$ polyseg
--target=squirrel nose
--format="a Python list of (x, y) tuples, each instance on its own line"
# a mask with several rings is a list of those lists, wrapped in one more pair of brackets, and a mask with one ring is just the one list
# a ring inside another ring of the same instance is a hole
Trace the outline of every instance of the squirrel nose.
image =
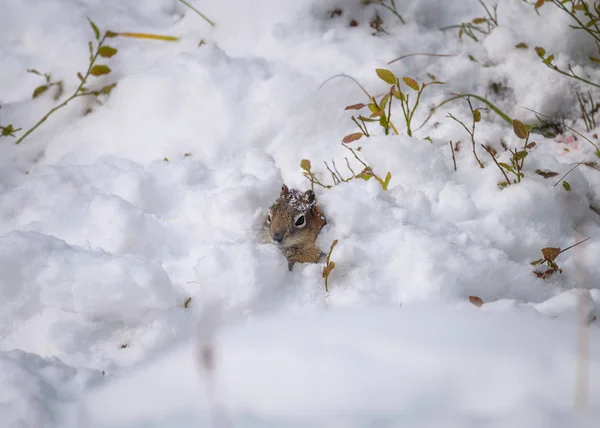
[(272, 235), (272, 239), (277, 242), (282, 242), (283, 238), (283, 233), (281, 232), (277, 233), (273, 233)]

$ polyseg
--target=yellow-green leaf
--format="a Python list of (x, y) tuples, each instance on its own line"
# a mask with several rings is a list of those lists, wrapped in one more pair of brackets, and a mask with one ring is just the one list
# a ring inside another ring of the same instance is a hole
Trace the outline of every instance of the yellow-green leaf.
[(520, 43), (516, 45), (515, 44), (515, 48), (520, 49), (528, 49), (528, 45), (525, 43), (522, 42)]
[(105, 37), (109, 38), (113, 38), (118, 36), (119, 34), (115, 32), (108, 30), (105, 33)]
[(590, 55), (589, 60), (595, 63), (600, 64), (600, 59), (593, 57), (591, 57)]
[(108, 74), (112, 71), (111, 70), (108, 66), (104, 65), (94, 65), (90, 71), (90, 74), (94, 76), (99, 76)]
[(481, 112), (478, 110), (474, 110), (473, 113), (473, 118), (475, 122), (480, 122), (481, 120)]
[(569, 183), (567, 181), (563, 181), (562, 183), (563, 187), (566, 191), (570, 191), (571, 187)]
[(381, 112), (381, 110), (376, 104), (372, 103), (368, 105), (369, 110), (373, 113), (377, 113)]
[(300, 167), (304, 170), (308, 172), (310, 172), (311, 168), (311, 164), (310, 160), (306, 159), (302, 159), (300, 163)]
[(552, 55), (549, 55), (543, 62), (548, 65), (552, 65), (551, 64), (554, 58), (554, 57), (553, 53)]
[(388, 190), (388, 186), (392, 177), (391, 171), (390, 173), (389, 171), (386, 175), (384, 182), (382, 187), (383, 187), (384, 190)]
[(475, 24), (481, 24), (487, 22), (487, 19), (485, 18), (480, 17), (472, 20), (472, 23)]
[(544, 5), (545, 1), (546, 0), (538, 0), (535, 4), (535, 9), (538, 9)]
[(116, 87), (117, 83), (112, 83), (101, 88), (99, 92), (106, 95), (110, 94), (113, 88)]
[(103, 57), (109, 58), (113, 56), (117, 53), (117, 49), (110, 46), (101, 46), (98, 50), (98, 54)]
[(34, 91), (32, 97), (34, 99), (41, 95), (49, 89), (49, 86), (47, 85), (40, 85), (42, 86), (38, 86)]
[(391, 96), (390, 93), (387, 93), (382, 99), (379, 105), (382, 110), (385, 110), (386, 107), (388, 102), (389, 101)]
[(513, 130), (515, 134), (518, 138), (525, 139), (527, 138), (528, 132), (526, 127), (523, 123), (518, 120), (514, 119), (516, 120), (513, 120)]
[(187, 309), (192, 300), (192, 297), (191, 296), (187, 298), (184, 303), (184, 308)]
[(404, 83), (412, 89), (416, 91), (420, 90), (419, 89), (419, 84), (413, 79), (409, 77), (403, 77), (402, 79)]
[(404, 101), (404, 94), (399, 90), (395, 88), (392, 89), (394, 89), (392, 92), (393, 96), (402, 101)]
[(379, 78), (389, 84), (396, 84), (397, 80), (396, 76), (389, 70), (385, 69), (376, 69), (376, 72)]
[(100, 32), (98, 28), (95, 23), (88, 18), (87, 18), (94, 32), (96, 40), (99, 40), (100, 38)]
[(539, 46), (538, 45), (535, 49), (535, 50), (538, 55), (539, 56), (543, 58), (545, 56), (545, 52), (546, 52), (544, 48)]

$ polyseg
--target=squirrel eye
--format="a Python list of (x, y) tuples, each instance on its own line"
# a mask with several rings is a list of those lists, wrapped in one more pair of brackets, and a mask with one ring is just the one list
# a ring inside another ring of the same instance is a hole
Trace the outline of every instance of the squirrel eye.
[(296, 227), (300, 228), (304, 227), (306, 223), (304, 214), (300, 214), (296, 219), (294, 223)]
[(267, 215), (267, 223), (269, 223), (270, 224), (272, 220), (271, 215), (269, 212)]

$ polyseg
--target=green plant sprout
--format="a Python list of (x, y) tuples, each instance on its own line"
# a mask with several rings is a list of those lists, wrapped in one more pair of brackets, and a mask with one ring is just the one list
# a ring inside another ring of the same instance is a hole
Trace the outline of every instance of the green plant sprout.
[(63, 82), (62, 80), (58, 81), (52, 81), (51, 75), (48, 73), (41, 73), (34, 69), (28, 69), (27, 72), (43, 77), (44, 77), (46, 83), (35, 88), (32, 95), (32, 99), (36, 98), (48, 91), (51, 87), (55, 86), (56, 90), (53, 98), (56, 102), (61, 97), (64, 91)]
[(485, 10), (485, 16), (474, 18), (471, 22), (467, 22), (456, 25), (447, 26), (440, 29), (442, 31), (459, 28), (458, 39), (462, 40), (463, 33), (476, 42), (480, 42), (475, 33), (478, 33), (484, 35), (489, 35), (494, 28), (498, 27), (497, 8), (497, 3), (492, 6), (493, 13), (482, 0), (479, 0), (479, 2)]
[(325, 266), (323, 267), (322, 274), (323, 279), (324, 277), (325, 291), (328, 292), (328, 280), (330, 275), (332, 271), (335, 267), (335, 262), (331, 261), (331, 257), (333, 250), (339, 241), (337, 239), (332, 242), (332, 243), (329, 250), (326, 260)]
[[(454, 120), (463, 126), (464, 128), (469, 134), (471, 138), (472, 146), (472, 152), (474, 156), (480, 167), (480, 168), (484, 168), (484, 165), (478, 157), (476, 152), (475, 135), (476, 123), (481, 122), (481, 112), (482, 108), (473, 109), (471, 102), (469, 97), (466, 98), (472, 117), (472, 125), (471, 130), (461, 121), (452, 115), (453, 114), (448, 113), (448, 117)], [(452, 151), (454, 163), (455, 163), (455, 171), (456, 169), (456, 165), (454, 155), (454, 151)]]
[(358, 155), (356, 152), (361, 150), (361, 148), (353, 149), (344, 143), (343, 147), (350, 151), (356, 160), (362, 165), (362, 169), (358, 174), (353, 170), (347, 157), (345, 158), (346, 166), (350, 173), (350, 177), (344, 177), (339, 171), (334, 160), (331, 168), (325, 161), (324, 163), (332, 178), (332, 184), (330, 185), (322, 182), (315, 174), (312, 170), (312, 166), (310, 160), (304, 158), (300, 163), (300, 167), (304, 170), (303, 174), (311, 183), (311, 188), (314, 192), (314, 186), (317, 185), (329, 189), (342, 183), (346, 183), (355, 179), (362, 179), (367, 181), (373, 178), (380, 183), (382, 189), (387, 191), (392, 175), (389, 171), (383, 179), (373, 171), (372, 167), (368, 166)]
[[(6, 137), (10, 136), (11, 137), (16, 138), (15, 133), (21, 130), (21, 128), (19, 128), (15, 129), (12, 124), (9, 124), (5, 126), (0, 125), (0, 137)], [(2, 106), (0, 104), (0, 110)]]
[[(485, 149), (501, 172), (506, 180), (499, 183), (499, 187), (504, 187), (521, 182), (521, 180), (524, 176), (523, 170), (525, 159), (528, 155), (528, 150), (532, 149), (537, 144), (534, 142), (529, 143), (530, 127), (526, 126), (521, 122), (517, 120), (513, 120), (513, 128), (515, 135), (519, 138), (524, 140), (524, 144), (522, 150), (514, 149), (510, 149), (509, 151), (511, 155), (509, 164), (502, 162), (498, 162), (492, 149), (482, 144), (481, 146)], [(506, 173), (512, 174), (515, 178), (511, 181)]]
[(58, 110), (64, 107), (71, 101), (79, 97), (92, 96), (98, 97), (101, 93), (108, 95), (116, 85), (116, 83), (112, 83), (104, 86), (98, 90), (90, 90), (85, 86), (88, 82), (91, 76), (97, 77), (109, 74), (112, 70), (106, 65), (96, 63), (99, 57), (106, 58), (110, 58), (117, 53), (117, 49), (105, 44), (106, 39), (118, 36), (116, 32), (106, 31), (102, 37), (97, 26), (88, 17), (88, 20), (93, 31), (96, 41), (95, 49), (91, 40), (88, 44), (89, 48), (89, 64), (85, 74), (77, 73), (80, 83), (74, 93), (61, 103), (53, 108), (47, 113), (33, 126), (17, 139), (16, 144), (20, 143), (29, 135), (33, 132), (53, 114)]
[[(117, 84), (113, 83), (107, 84), (96, 90), (91, 90), (84, 85), (90, 83), (92, 77), (97, 77), (110, 74), (112, 70), (107, 65), (98, 63), (99, 58), (109, 59), (118, 53), (117, 49), (104, 43), (107, 39), (119, 36), (137, 38), (142, 38), (171, 41), (175, 41), (180, 40), (176, 37), (143, 33), (121, 32), (119, 33), (108, 30), (101, 36), (100, 30), (93, 21), (88, 18), (88, 21), (93, 31), (96, 42), (95, 48), (92, 41), (88, 41), (89, 51), (89, 62), (88, 67), (85, 73), (78, 72), (77, 76), (80, 82), (74, 93), (61, 103), (56, 106), (49, 111), (34, 125), (18, 138), (15, 144), (19, 144), (42, 124), (54, 113), (65, 106), (74, 99), (88, 96), (97, 97), (101, 95), (109, 95)], [(52, 82), (49, 75), (40, 73), (35, 70), (28, 70), (28, 72), (44, 76), (46, 80), (46, 84), (38, 87), (34, 90), (33, 99), (45, 92), (52, 86), (57, 86), (59, 93), (56, 97), (57, 100), (62, 94), (62, 81), (58, 82)]]

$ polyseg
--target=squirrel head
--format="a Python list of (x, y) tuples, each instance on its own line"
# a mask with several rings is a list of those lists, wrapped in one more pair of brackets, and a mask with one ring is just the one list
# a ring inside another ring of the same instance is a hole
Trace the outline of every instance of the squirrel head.
[(284, 183), (279, 197), (273, 204), (265, 217), (264, 224), (265, 233), (266, 237), (274, 243), (285, 248), (289, 248), (301, 245), (305, 242), (307, 234), (313, 234), (311, 224), (314, 224), (315, 215), (316, 197), (312, 189), (304, 192), (294, 189), (289, 189)]

